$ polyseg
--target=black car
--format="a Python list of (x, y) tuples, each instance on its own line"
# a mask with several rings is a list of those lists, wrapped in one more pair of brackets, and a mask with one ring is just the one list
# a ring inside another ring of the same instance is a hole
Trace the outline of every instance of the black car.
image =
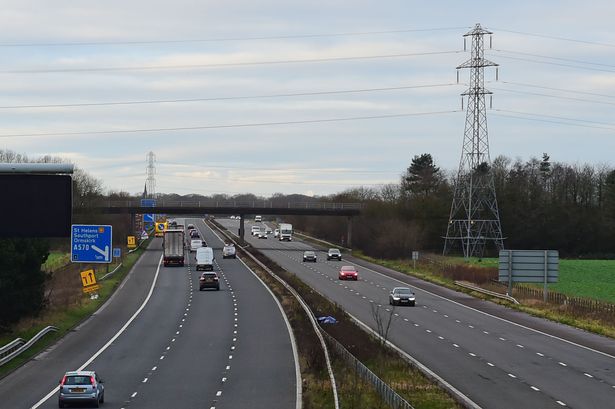
[(317, 258), (315, 252), (313, 251), (305, 251), (303, 254), (303, 261), (306, 262), (306, 261), (317, 262)]
[(200, 238), (200, 235), (198, 231), (196, 230), (190, 230), (190, 234), (189, 232), (191, 238), (196, 239)]
[(342, 259), (342, 255), (339, 249), (333, 248), (332, 248), (328, 250), (327, 256), (327, 260), (330, 260), (335, 259), (339, 261), (343, 260)]
[(219, 279), (217, 273), (212, 271), (213, 272), (203, 272), (199, 280), (199, 291), (202, 291), (203, 289), (210, 288), (214, 289), (218, 292), (220, 288)]
[(404, 287), (396, 287), (389, 293), (389, 305), (404, 305), (415, 306), (415, 295), (410, 288)]

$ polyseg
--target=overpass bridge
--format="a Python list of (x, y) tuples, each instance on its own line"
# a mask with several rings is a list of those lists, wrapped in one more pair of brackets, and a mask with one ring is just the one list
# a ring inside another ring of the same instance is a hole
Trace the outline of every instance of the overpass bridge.
[[(351, 246), (352, 228), (352, 217), (361, 214), (364, 205), (359, 203), (303, 202), (293, 202), (278, 200), (235, 201), (233, 200), (225, 201), (174, 201), (156, 200), (156, 207), (149, 207), (141, 206), (141, 200), (130, 200), (126, 201), (99, 201), (88, 207), (86, 211), (105, 214), (131, 214), (131, 225), (135, 225), (136, 215), (152, 213), (170, 215), (201, 216), (206, 215), (241, 215), (239, 235), (243, 241), (245, 232), (244, 224), (245, 216), (262, 215), (301, 215), (324, 216), (342, 216), (347, 217), (347, 242), (349, 247)], [(75, 213), (80, 213), (80, 209), (74, 208)]]

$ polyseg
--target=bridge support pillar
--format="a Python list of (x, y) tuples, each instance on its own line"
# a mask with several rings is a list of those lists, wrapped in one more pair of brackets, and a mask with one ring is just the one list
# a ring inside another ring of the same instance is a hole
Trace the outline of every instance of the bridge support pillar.
[(240, 214), (240, 222), (239, 233), (240, 243), (243, 244), (245, 243), (245, 229), (244, 222), (245, 216), (244, 214)]
[(132, 234), (136, 233), (137, 231), (136, 221), (136, 217), (135, 213), (130, 213), (130, 228), (129, 232)]
[(348, 248), (352, 248), (352, 220), (353, 220), (352, 216), (348, 216), (347, 223), (347, 241), (346, 245)]

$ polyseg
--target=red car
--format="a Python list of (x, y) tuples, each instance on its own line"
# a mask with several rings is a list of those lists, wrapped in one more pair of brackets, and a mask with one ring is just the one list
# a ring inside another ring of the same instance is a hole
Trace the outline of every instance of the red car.
[(358, 273), (355, 267), (353, 266), (342, 266), (339, 273), (339, 279), (341, 280), (352, 279), (356, 281), (358, 280)]

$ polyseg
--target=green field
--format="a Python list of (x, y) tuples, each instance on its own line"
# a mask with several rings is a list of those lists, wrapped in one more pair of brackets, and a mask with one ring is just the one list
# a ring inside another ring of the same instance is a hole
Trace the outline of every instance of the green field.
[[(559, 283), (549, 284), (549, 289), (563, 293), (569, 296), (592, 298), (604, 301), (615, 303), (615, 260), (589, 260), (567, 259), (560, 259)], [(497, 267), (498, 263), (498, 259), (494, 258), (484, 258), (480, 263), (475, 259), (470, 260), (471, 263), (481, 265), (487, 267)], [(463, 262), (463, 260), (455, 258), (454, 262)]]

